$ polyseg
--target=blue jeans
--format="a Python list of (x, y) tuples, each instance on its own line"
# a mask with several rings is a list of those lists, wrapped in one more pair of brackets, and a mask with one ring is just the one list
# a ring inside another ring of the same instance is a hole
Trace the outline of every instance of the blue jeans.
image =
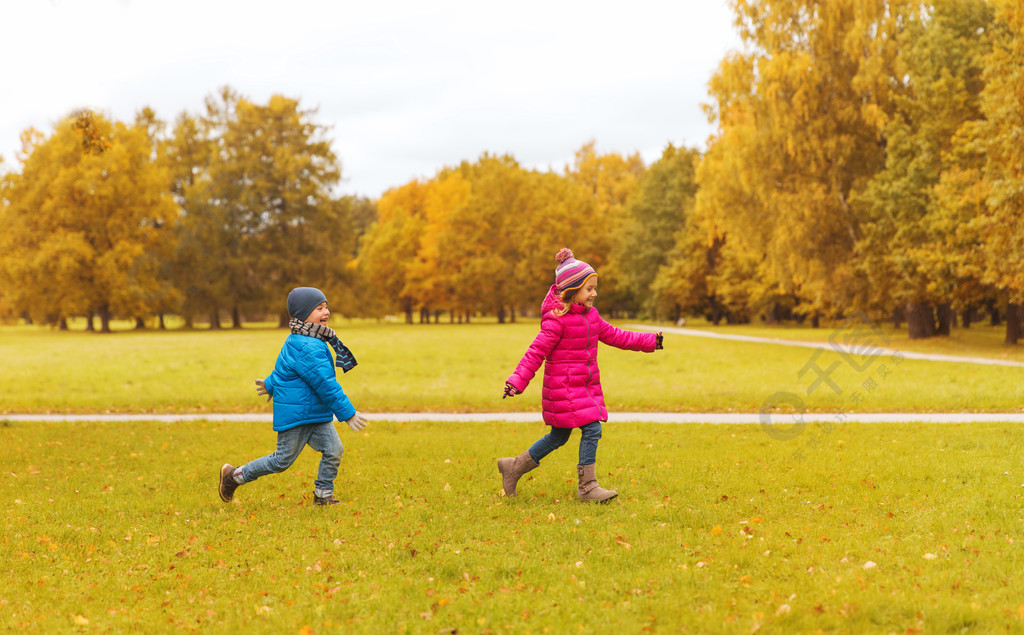
[(337, 474), (344, 449), (333, 422), (316, 424), (308, 424), (278, 432), (276, 452), (250, 462), (243, 466), (242, 475), (246, 484), (268, 474), (283, 472), (291, 466), (307, 444), (322, 455), (318, 470), (318, 476), (314, 483), (317, 496), (325, 497), (333, 493), (333, 484)]
[[(572, 428), (558, 428), (552, 427), (549, 433), (533, 444), (528, 451), (532, 459), (539, 464), (543, 458), (566, 443), (571, 435)], [(591, 465), (596, 463), (596, 455), (598, 442), (602, 435), (602, 426), (600, 420), (580, 427), (581, 435), (579, 450), (579, 465)]]

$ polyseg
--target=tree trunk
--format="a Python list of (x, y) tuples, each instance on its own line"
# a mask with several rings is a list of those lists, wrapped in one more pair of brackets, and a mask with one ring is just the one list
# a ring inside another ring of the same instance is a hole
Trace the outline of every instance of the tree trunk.
[(135, 330), (142, 330), (146, 329), (146, 327), (144, 319), (137, 317), (135, 321)]
[(451, 325), (456, 323), (456, 313), (454, 309), (450, 309), (449, 311), (450, 321)]
[(34, 323), (32, 319), (30, 314), (26, 311), (22, 313), (22, 317), (26, 324), (27, 325), (33, 325)]
[(232, 329), (242, 329), (242, 320), (240, 311), (237, 305), (232, 308)]
[(891, 319), (893, 326), (897, 330), (901, 328), (903, 318), (903, 314), (899, 307), (893, 308)]
[(288, 328), (290, 323), (291, 316), (287, 311), (283, 311), (279, 313), (279, 317), (278, 328)]
[(950, 336), (951, 330), (955, 318), (955, 314), (949, 303), (942, 303), (936, 306), (937, 320), (937, 325), (936, 334), (940, 336)]
[(715, 326), (719, 325), (722, 318), (722, 310), (715, 296), (713, 295), (709, 297), (710, 311), (708, 318)]
[(516, 308), (514, 305), (509, 308), (510, 323), (515, 323), (516, 321)]
[(468, 324), (470, 323), (470, 311), (467, 310), (465, 313), (465, 323)]
[(86, 332), (95, 332), (94, 317), (94, 313), (90, 312), (86, 317)]
[(497, 314), (498, 324), (505, 324), (505, 308), (503, 305), (499, 307)]
[(989, 311), (990, 318), (990, 322), (991, 326), (999, 326), (1001, 322), (999, 310), (994, 300), (989, 300), (987, 303)]
[(412, 299), (405, 299), (405, 308), (406, 324), (413, 324), (413, 314)]
[(103, 304), (98, 311), (101, 323), (101, 333), (111, 333), (110, 324), (111, 317), (109, 307)]
[(971, 324), (974, 320), (974, 306), (970, 304), (965, 307), (961, 313), (961, 319), (963, 328), (970, 328)]
[(811, 320), (812, 328), (816, 328), (815, 329), (820, 327), (820, 318), (819, 314), (816, 313), (812, 316)]
[(1016, 345), (1021, 333), (1020, 304), (1008, 303), (1006, 311), (1006, 327), (1004, 343), (1008, 345)]
[(216, 330), (221, 328), (219, 313), (219, 308), (213, 308), (210, 312), (210, 329)]
[(194, 329), (194, 318), (191, 312), (184, 314), (184, 328), (188, 330)]
[(908, 325), (908, 335), (910, 339), (921, 339), (931, 337), (935, 335), (935, 320), (933, 310), (930, 304), (923, 302), (906, 304), (905, 315)]
[(158, 315), (159, 329), (162, 330), (166, 330), (166, 326), (165, 322), (164, 313), (160, 312)]
[(65, 331), (69, 330), (69, 329), (66, 317), (61, 317), (59, 321), (59, 330), (61, 331)]

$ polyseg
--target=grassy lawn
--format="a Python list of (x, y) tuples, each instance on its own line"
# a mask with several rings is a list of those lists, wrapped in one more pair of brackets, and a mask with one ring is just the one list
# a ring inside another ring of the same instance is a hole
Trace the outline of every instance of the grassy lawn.
[[(831, 350), (814, 359), (815, 350), (666, 334), (666, 349), (650, 355), (601, 347), (600, 359), (603, 385), (608, 405), (612, 411), (757, 412), (772, 395), (783, 391), (799, 395), (810, 411), (1018, 412), (1024, 404), (1024, 368), (883, 358), (856, 367)], [(270, 412), (270, 405), (256, 396), (252, 379), (268, 375), (287, 332), (265, 325), (237, 330), (121, 331), (108, 335), (30, 327), (0, 327), (0, 413), (85, 412), (201, 413), (206, 412)], [(414, 325), (338, 320), (333, 324), (360, 361), (356, 370), (338, 377), (356, 407), (366, 412), (540, 411), (539, 378), (521, 397), (501, 400), (502, 385), (538, 331), (536, 320), (503, 325), (485, 321), (468, 325)], [(1001, 329), (977, 326), (969, 330), (957, 329), (952, 337), (910, 342), (889, 328), (889, 345), (896, 349), (1024, 360), (1018, 349), (1001, 346)], [(825, 342), (833, 329), (746, 327), (718, 327), (720, 332)], [(812, 363), (822, 369), (839, 364), (827, 382), (816, 385)]]
[(336, 488), (343, 505), (323, 510), (309, 504), (317, 456), (307, 451), (289, 471), (240, 487), (233, 504), (220, 503), (214, 487), (221, 462), (242, 463), (272, 450), (274, 437), (267, 424), (188, 423), (4, 424), (0, 486), (0, 628), (43, 632), (208, 630), (214, 632), (643, 632), (795, 632), (989, 632), (1024, 629), (1021, 438), (1019, 426), (1007, 424), (813, 426), (795, 442), (773, 441), (756, 426), (609, 424), (598, 456), (601, 485), (619, 490), (617, 503), (589, 507), (574, 502), (577, 435), (520, 483), (520, 499), (501, 498), (494, 459), (522, 451), (544, 431), (540, 424), (377, 423), (358, 435), (342, 430), (346, 450)]

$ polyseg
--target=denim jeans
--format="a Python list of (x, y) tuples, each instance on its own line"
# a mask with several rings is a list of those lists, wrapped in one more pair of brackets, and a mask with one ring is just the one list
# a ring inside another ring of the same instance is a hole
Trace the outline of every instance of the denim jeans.
[[(533, 444), (528, 451), (532, 459), (539, 464), (543, 458), (566, 443), (571, 435), (572, 428), (558, 428), (552, 427), (549, 433)], [(598, 442), (602, 435), (602, 426), (600, 420), (580, 427), (581, 435), (579, 450), (579, 465), (590, 465), (596, 463), (596, 455)]]
[(250, 462), (243, 466), (242, 475), (246, 484), (268, 474), (283, 472), (291, 466), (307, 444), (322, 455), (318, 470), (318, 475), (315, 481), (316, 495), (325, 497), (333, 493), (333, 484), (337, 474), (344, 449), (333, 422), (316, 424), (308, 424), (278, 432), (276, 452)]

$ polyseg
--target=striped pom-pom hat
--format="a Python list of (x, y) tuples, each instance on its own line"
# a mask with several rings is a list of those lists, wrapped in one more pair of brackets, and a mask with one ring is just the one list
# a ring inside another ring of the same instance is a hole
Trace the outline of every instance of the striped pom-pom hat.
[(556, 254), (555, 259), (559, 263), (555, 270), (555, 283), (558, 293), (563, 296), (568, 292), (577, 290), (583, 286), (590, 277), (597, 275), (592, 266), (585, 262), (575, 259), (571, 249), (563, 248)]

